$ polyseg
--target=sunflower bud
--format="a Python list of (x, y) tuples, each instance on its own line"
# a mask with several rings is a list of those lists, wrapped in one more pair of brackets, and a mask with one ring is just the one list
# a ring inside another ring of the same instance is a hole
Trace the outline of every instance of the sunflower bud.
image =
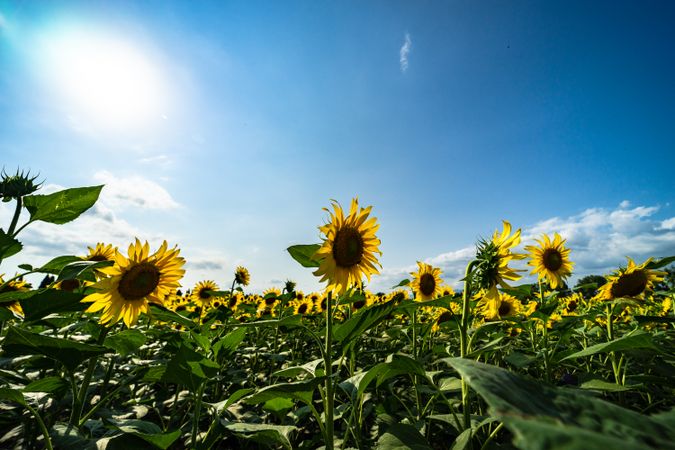
[(12, 199), (17, 199), (30, 194), (38, 190), (42, 185), (42, 183), (34, 183), (39, 175), (32, 177), (30, 175), (30, 171), (26, 172), (22, 171), (20, 173), (18, 169), (15, 175), (9, 175), (3, 170), (0, 176), (0, 197), (4, 202), (8, 202)]
[(499, 247), (492, 241), (481, 240), (477, 245), (476, 259), (477, 263), (475, 269), (475, 278), (477, 285), (480, 289), (489, 289), (493, 287), (499, 282), (500, 256)]
[(287, 280), (285, 283), (285, 290), (287, 293), (291, 293), (295, 292), (296, 284), (296, 283), (290, 280)]

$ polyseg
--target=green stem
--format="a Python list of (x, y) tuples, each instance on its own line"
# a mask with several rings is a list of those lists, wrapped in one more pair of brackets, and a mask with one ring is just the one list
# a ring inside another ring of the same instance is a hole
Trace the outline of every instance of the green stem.
[(334, 446), (334, 430), (333, 413), (334, 397), (332, 373), (332, 318), (333, 314), (332, 299), (332, 293), (329, 291), (326, 302), (326, 324), (325, 347), (325, 357), (324, 361), (326, 377), (325, 384), (325, 402), (324, 406), (325, 432), (325, 446), (326, 450), (333, 450)]
[(199, 387), (196, 395), (194, 411), (192, 421), (191, 447), (196, 448), (196, 443), (197, 435), (199, 428), (199, 424), (202, 402), (203, 393), (207, 382), (203, 382)]
[(12, 237), (14, 236), (14, 232), (19, 218), (21, 213), (22, 205), (22, 198), (17, 196), (16, 201), (16, 205), (15, 212), (8, 230), (7, 234)]
[(503, 423), (500, 423), (492, 432), (483, 444), (480, 450), (484, 450), (488, 448), (487, 445), (493, 440), (496, 435), (503, 427)]
[[(613, 318), (613, 314), (614, 306), (607, 305), (606, 308), (607, 328), (608, 340), (610, 342), (614, 340)], [(613, 350), (609, 354), (612, 366), (612, 367), (616, 385), (621, 385), (620, 366), (621, 362), (617, 362), (616, 358), (616, 354)]]
[(50, 439), (49, 432), (44, 422), (38, 412), (28, 404), (25, 404), (26, 408), (32, 413), (35, 418), (42, 433), (45, 440), (45, 445), (48, 450), (53, 450), (52, 444)]
[[(543, 334), (544, 355), (544, 359), (545, 379), (548, 384), (551, 379), (550, 364), (549, 358), (548, 339), (548, 316), (544, 322), (542, 336)], [(544, 307), (544, 303), (543, 288), (540, 278), (538, 282), (541, 304)]]
[[(79, 424), (86, 398), (87, 393), (92, 376), (98, 361), (98, 356), (96, 356), (91, 358), (83, 379), (80, 389), (77, 395), (77, 399), (74, 403), (73, 409), (71, 413), (70, 426), (75, 426)], [(109, 331), (109, 327), (104, 327), (100, 332), (97, 341), (97, 345), (101, 345)]]
[[(470, 309), (471, 291), (471, 280), (473, 269), (476, 262), (472, 261), (467, 265), (465, 273), (463, 295), (462, 314), (460, 328), (460, 357), (465, 358), (468, 354), (469, 349), (468, 342), (468, 336)], [(471, 424), (470, 419), (469, 388), (464, 376), (462, 376), (461, 386), (462, 390), (462, 401), (464, 421), (464, 425), (465, 429), (470, 429)]]

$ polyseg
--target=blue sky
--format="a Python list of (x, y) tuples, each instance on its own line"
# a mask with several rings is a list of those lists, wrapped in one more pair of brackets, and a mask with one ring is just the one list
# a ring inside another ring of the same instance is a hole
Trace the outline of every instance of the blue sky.
[[(673, 206), (675, 154), (675, 59), (675, 5), (669, 2), (415, 2), (0, 2), (0, 150), (2, 165), (10, 170), (20, 167), (39, 171), (51, 188), (107, 183), (99, 205), (80, 220), (62, 227), (38, 226), (23, 235), (26, 251), (4, 262), (1, 272), (14, 271), (14, 265), (68, 253), (80, 254), (100, 239), (123, 247), (136, 235), (157, 245), (163, 238), (179, 245), (188, 262), (185, 286), (208, 277), (227, 287), (236, 264), (250, 268), (256, 291), (291, 277), (306, 291), (320, 287), (309, 271), (296, 266), (284, 251), (287, 245), (318, 242), (318, 230), (332, 197), (346, 206), (356, 194), (381, 222), (383, 276), (373, 279), (373, 288), (383, 289), (397, 282), (422, 259), (441, 266), (449, 283), (456, 283), (477, 238), (490, 235), (507, 218), (530, 239), (543, 232), (559, 232), (568, 238), (578, 275), (607, 271), (631, 256), (637, 259), (675, 254), (675, 210)], [(9, 211), (3, 204), (0, 219), (7, 223)]]

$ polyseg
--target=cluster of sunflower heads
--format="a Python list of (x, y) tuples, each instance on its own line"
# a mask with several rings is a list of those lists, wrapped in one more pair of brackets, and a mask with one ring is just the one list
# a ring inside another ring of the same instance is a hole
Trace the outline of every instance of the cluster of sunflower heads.
[(17, 199), (27, 195), (29, 195), (38, 190), (42, 185), (42, 183), (35, 183), (39, 175), (31, 176), (29, 171), (26, 172), (17, 170), (17, 172), (13, 175), (8, 174), (3, 170), (0, 176), (0, 197), (3, 202), (8, 202), (13, 199)]

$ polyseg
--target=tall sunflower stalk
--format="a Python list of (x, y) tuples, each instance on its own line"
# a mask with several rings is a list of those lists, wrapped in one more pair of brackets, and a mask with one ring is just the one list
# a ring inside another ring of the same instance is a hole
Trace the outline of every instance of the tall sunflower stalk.
[(324, 399), (324, 433), (326, 450), (334, 450), (334, 398), (335, 386), (332, 369), (333, 338), (332, 333), (334, 309), (333, 295), (337, 295), (338, 304), (341, 296), (353, 287), (362, 288), (362, 280), (364, 276), (370, 281), (371, 275), (379, 273), (377, 266), (381, 266), (375, 254), (382, 254), (379, 250), (380, 241), (375, 234), (379, 228), (376, 217), (369, 217), (372, 207), (359, 208), (358, 199), (354, 198), (351, 203), (349, 214), (345, 216), (342, 208), (337, 202), (333, 201), (333, 212), (324, 208), (330, 215), (330, 220), (324, 225), (319, 227), (323, 242), (311, 259), (319, 262), (319, 268), (313, 273), (327, 283), (325, 338), (323, 353), (326, 377)]

